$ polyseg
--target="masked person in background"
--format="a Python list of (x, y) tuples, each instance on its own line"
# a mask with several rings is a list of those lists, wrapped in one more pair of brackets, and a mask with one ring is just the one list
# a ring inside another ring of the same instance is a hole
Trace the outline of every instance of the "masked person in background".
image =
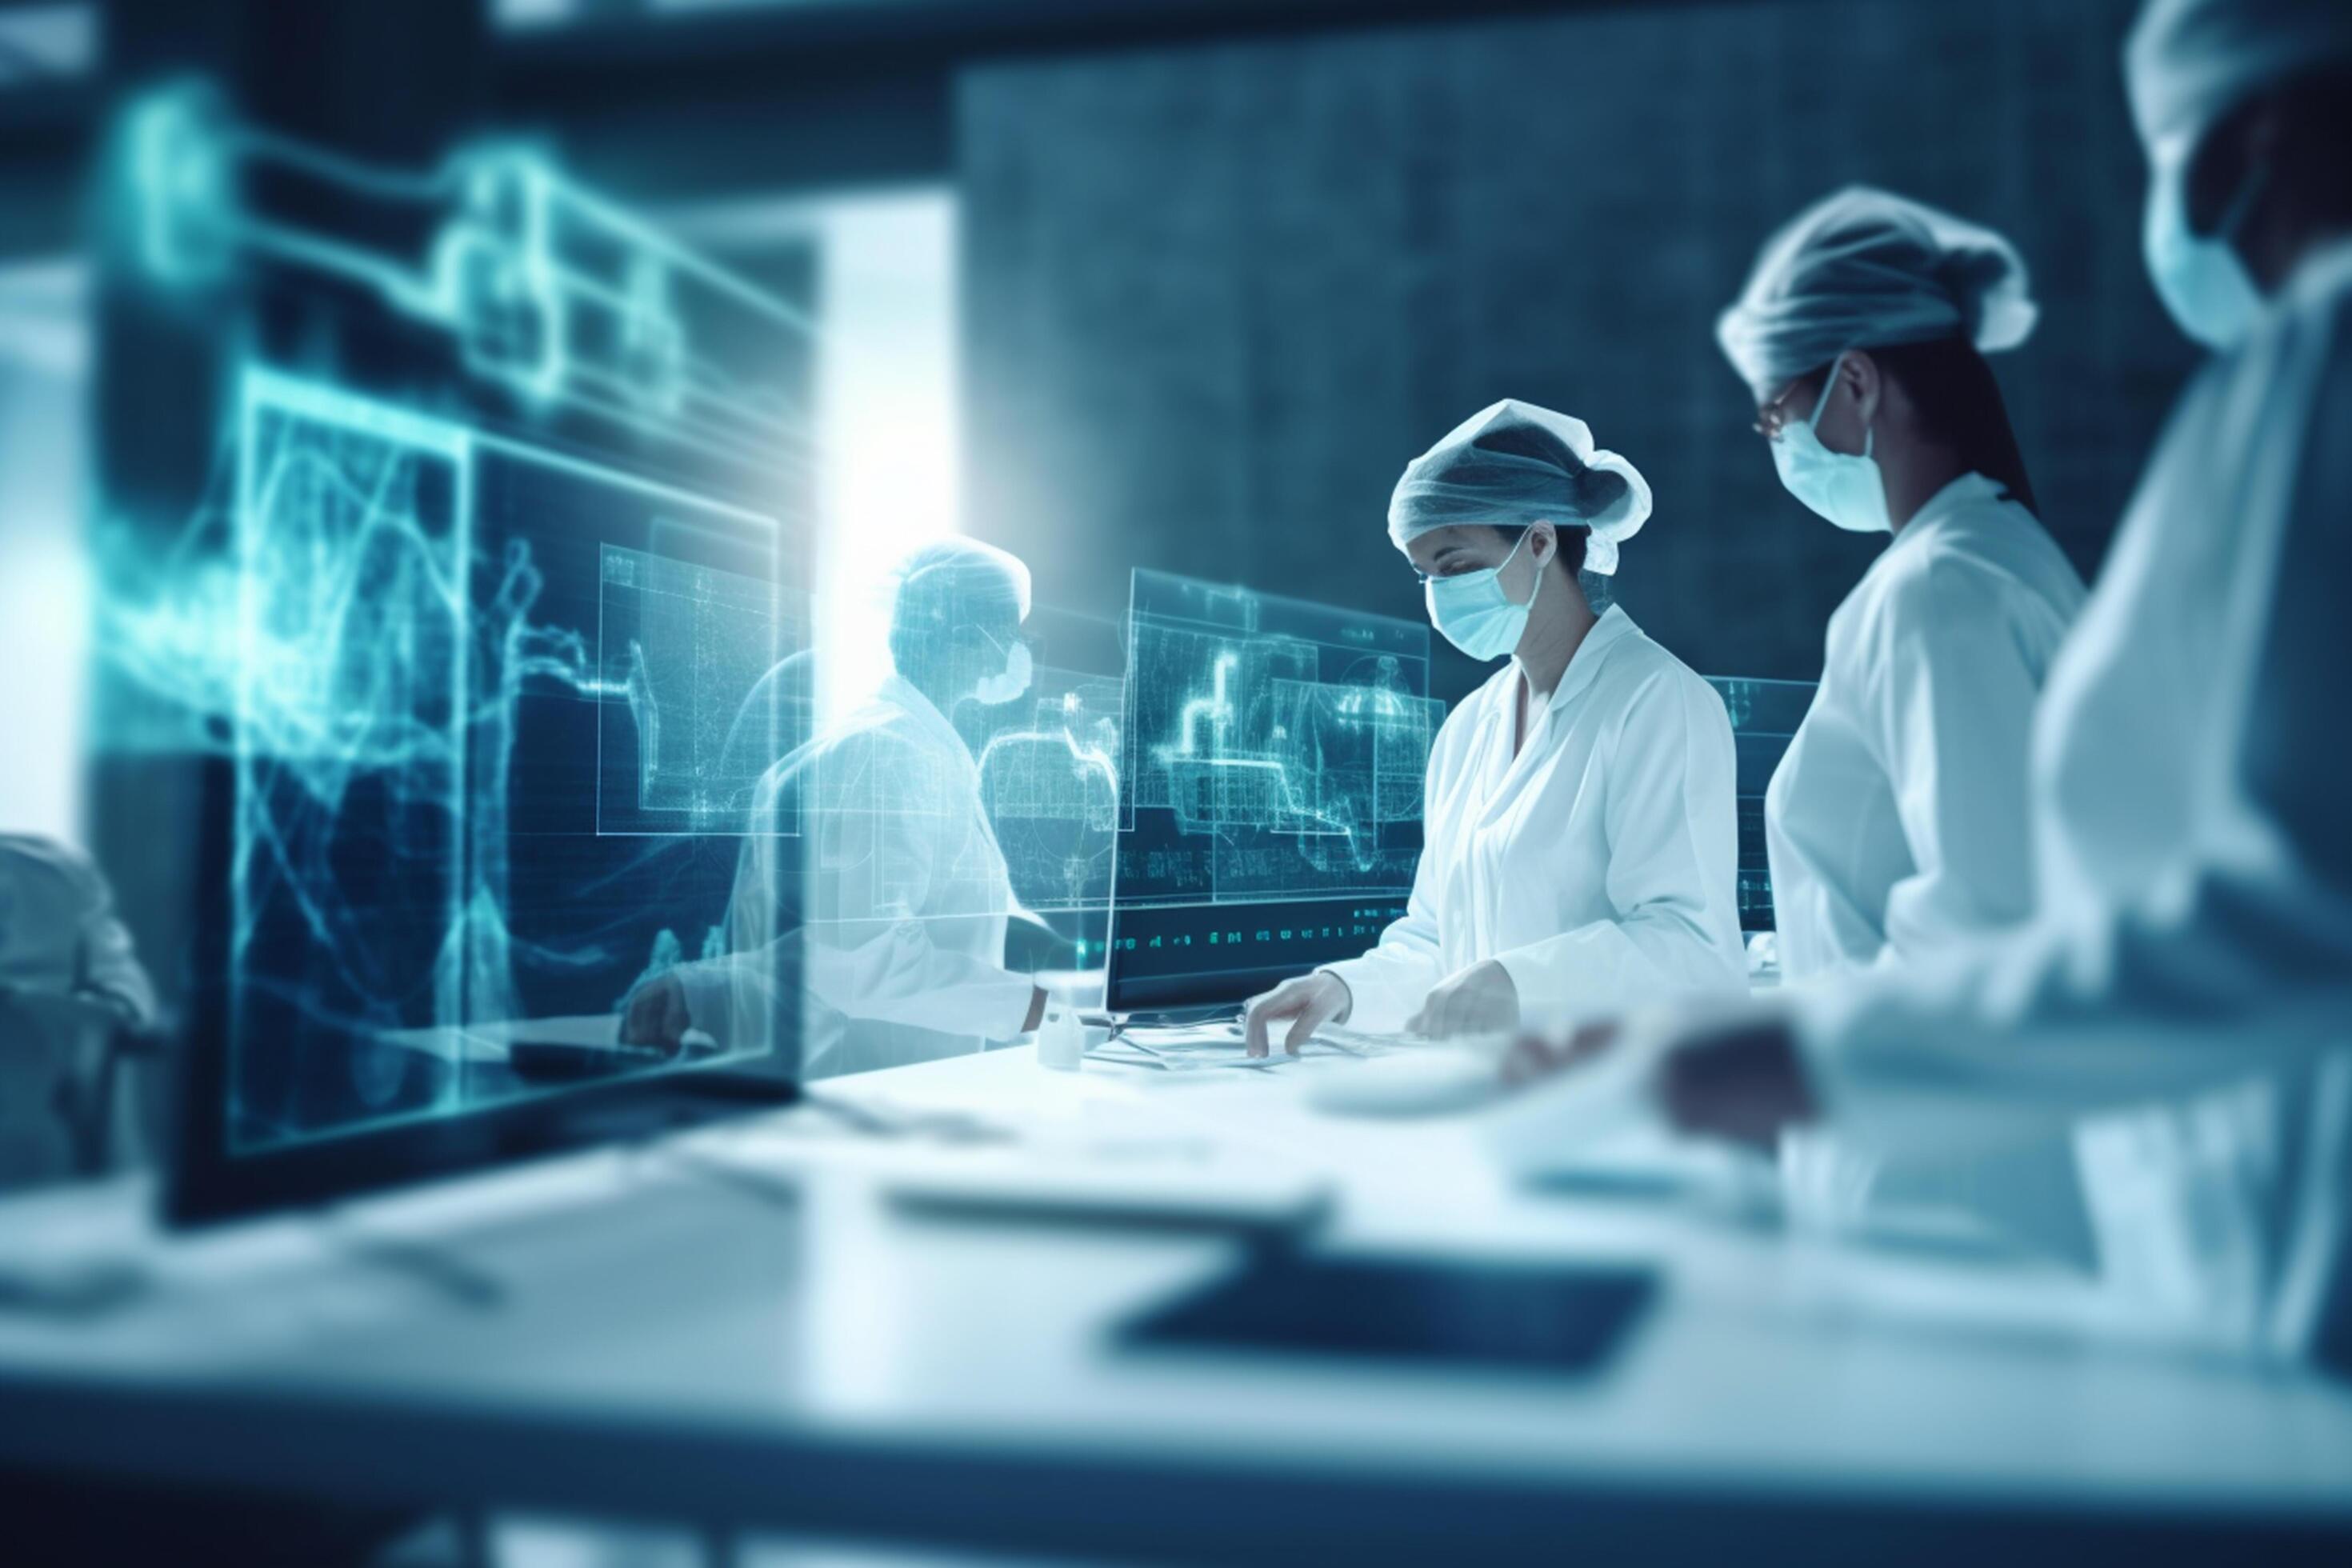
[(1790, 1126), (1818, 1121), (1857, 1147), (1976, 1149), (2106, 1112), (2077, 1138), (2103, 1276), (2153, 1321), (2252, 1353), (2352, 1366), (2352, 1260), (2346, 1246), (2352, 1160), (2352, 818), (2345, 807), (2347, 689), (2352, 689), (2352, 7), (2338, 0), (2151, 0), (2124, 49), (2131, 107), (2150, 165), (2145, 254), (2158, 293), (2181, 329), (2216, 353), (2181, 397), (2037, 712), (2032, 773), (2039, 893), (2033, 921), (2006, 936), (1801, 992), (1773, 1016), (1573, 1040), (1518, 1111), (1570, 1105), (1589, 1059), (1632, 1052), (1676, 1123), (1694, 1131), (1767, 1143)]
[(1583, 584), (1617, 570), (1619, 543), (1640, 529), (1652, 509), (1649, 489), (1629, 461), (1595, 447), (1582, 421), (1508, 399), (1475, 415), (1408, 467), (1391, 499), (1389, 536), (1422, 576), (1435, 628), (1473, 659), (1509, 661), (1447, 718), (1433, 743), (1423, 796), (1423, 845), (1407, 911), (1367, 954), (1288, 982), (1251, 1003), (1244, 1026), (1247, 1050), (1264, 1055), (1277, 1034), (1294, 1050), (1326, 1023), (1443, 1037), (1493, 1033), (1576, 1011), (1743, 986), (1745, 967), (1737, 912), (1733, 738), (1720, 697), (1613, 606), (1596, 616)]
[(2035, 516), (2030, 481), (1985, 354), (2018, 346), (2036, 319), (2021, 259), (2000, 236), (1889, 193), (1853, 186), (1809, 207), (1767, 243), (1741, 296), (1717, 323), (1723, 351), (1751, 389), (1784, 486), (1810, 509), (1841, 529), (1893, 537), (1830, 621), (1821, 687), (1769, 788), (1766, 819), (1781, 967), (1793, 979), (1932, 951), (1956, 935), (2019, 924), (2033, 905), (2025, 763), (2033, 705), (2057, 649), (2086, 595), (2080, 578)]
[[(769, 1039), (806, 1004), (799, 1076), (811, 1079), (974, 1052), (1036, 1028), (1046, 996), (1032, 979), (1003, 968), (1008, 921), (1017, 909), (1006, 866), (982, 804), (978, 763), (951, 720), (964, 703), (1010, 703), (1027, 690), (1032, 658), (1020, 628), (1030, 609), (1030, 573), (1014, 556), (971, 540), (951, 540), (922, 548), (905, 565), (895, 595), (889, 641), (893, 672), (869, 701), (776, 763), (761, 784), (730, 912), (728, 954), (677, 967), (641, 986), (624, 1008), (623, 1039), (675, 1047), (689, 1027), (709, 1031), (724, 1049)], [(786, 886), (794, 858), (776, 851), (796, 826), (800, 887)]]
[[(1985, 353), (2016, 347), (2037, 318), (2021, 258), (2001, 236), (1895, 194), (1853, 186), (1810, 206), (1767, 242), (1739, 298), (1718, 321), (1718, 342), (1751, 391), (1782, 482), (1807, 507), (1841, 529), (1893, 537), (1829, 622), (1822, 682), (1767, 792), (1765, 820), (1781, 970), (1797, 981), (1930, 953), (1955, 941), (2021, 924), (2034, 909), (2027, 763), (2034, 703), (2086, 591), (2035, 514), (2030, 480)], [(1833, 1139), (1793, 1136), (1780, 1149), (1792, 1209), (1813, 1224), (1862, 1219), (1873, 1196), (1909, 1206), (1950, 1207), (2074, 1251), (2084, 1241), (2067, 1143), (2051, 1137), (1991, 1161), (1889, 1167), (1882, 1160), (1842, 1157)]]

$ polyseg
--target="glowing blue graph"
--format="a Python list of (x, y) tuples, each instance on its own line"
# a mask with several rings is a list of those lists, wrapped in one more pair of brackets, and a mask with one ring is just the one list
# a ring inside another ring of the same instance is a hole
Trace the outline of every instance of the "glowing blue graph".
[[(536, 410), (562, 406), (766, 469), (811, 462), (808, 413), (778, 383), (778, 364), (761, 355), (781, 331), (804, 342), (817, 332), (809, 318), (567, 177), (541, 150), (512, 142), (474, 143), (425, 172), (367, 164), (238, 121), (207, 86), (184, 83), (146, 94), (124, 115), (113, 184), (131, 251), (151, 281), (179, 292), (207, 289), (265, 263), (360, 286), (404, 318), (452, 336), (467, 371)], [(300, 222), (279, 216), (267, 195), (308, 194)], [(339, 232), (318, 215), (339, 211), (368, 215), (352, 232)], [(387, 225), (413, 236), (404, 248), (382, 238)]]
[(1120, 902), (1179, 904), (1369, 895), (1408, 889), (1418, 856), (1421, 795), (1428, 753), (1444, 705), (1427, 697), (1427, 627), (1154, 573), (1135, 574), (1127, 699), (1126, 791), (1121, 799)]
[(1118, 797), (1117, 763), (1125, 689), (1119, 680), (1042, 668), (1036, 672), (1034, 704), (990, 736), (979, 754), (982, 802), (995, 834), (1015, 897), (1024, 907), (1037, 911), (1106, 908), (1109, 898)]
[(774, 585), (769, 581), (606, 543), (599, 561), (598, 691), (610, 699), (599, 708), (599, 748), (635, 756), (633, 782), (599, 777), (596, 826), (601, 834), (743, 833), (762, 774), (809, 734), (808, 699), (769, 679), (782, 649), (804, 647), (805, 628), (781, 619)]

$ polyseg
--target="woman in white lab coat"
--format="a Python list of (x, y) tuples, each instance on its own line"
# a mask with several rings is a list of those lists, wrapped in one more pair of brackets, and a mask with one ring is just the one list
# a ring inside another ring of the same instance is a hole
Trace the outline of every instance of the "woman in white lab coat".
[(1733, 737), (1717, 692), (1612, 607), (1595, 615), (1582, 576), (1614, 574), (1619, 546), (1649, 515), (1650, 491), (1630, 462), (1595, 447), (1580, 420), (1507, 399), (1473, 416), (1407, 468), (1391, 500), (1390, 536), (1423, 576), (1435, 627), (1473, 658), (1510, 660), (1449, 716), (1433, 742), (1426, 776), (1423, 850), (1407, 911), (1367, 954), (1288, 982), (1251, 1003), (1244, 1031), (1251, 1053), (1266, 1052), (1277, 1033), (1294, 1049), (1328, 1021), (1367, 1030), (1464, 1037), (1678, 995), (1739, 991), (1745, 969), (1737, 914)]
[(1752, 391), (1783, 482), (1799, 500), (1839, 528), (1893, 538), (1830, 621), (1821, 686), (1768, 791), (1766, 822), (1781, 967), (1793, 980), (1931, 951), (1959, 935), (2016, 924), (2032, 910), (2025, 755), (2034, 700), (2085, 593), (2076, 573), (2037, 519), (2025, 468), (1984, 353), (2015, 347), (2035, 320), (2021, 261), (2001, 237), (1887, 192), (1853, 186), (1809, 207), (1766, 245), (1740, 298), (1718, 321), (1718, 341)]
[[(2252, 1353), (2352, 1368), (2352, 820), (2344, 805), (2347, 694), (2352, 682), (2352, 191), (2342, 153), (2352, 119), (2352, 8), (2336, 0), (2150, 0), (2124, 51), (2135, 120), (2151, 164), (2146, 252), (2158, 291), (2182, 329), (2217, 353), (2182, 396), (2125, 518), (2102, 580), (2063, 652), (2037, 716), (2032, 770), (2039, 899), (2034, 920), (2003, 936), (1813, 987), (1762, 1017), (1618, 1042), (1649, 1068), (1669, 1116), (1687, 1131), (1766, 1142), (1791, 1125), (1824, 1124), (1858, 1147), (1980, 1150), (2101, 1112), (2121, 1112), (2082, 1135), (2103, 1279), (2156, 1322)], [(1529, 1095), (1575, 1098), (1580, 1072)], [(1601, 1031), (1588, 1031), (1568, 1060), (1596, 1054)]]
[[(1841, 529), (1893, 537), (1829, 622), (1821, 685), (1767, 792), (1765, 819), (1780, 965), (1791, 981), (1914, 957), (2025, 921), (2034, 907), (2026, 760), (2034, 703), (2086, 590), (2036, 516), (2029, 478), (1985, 355), (2022, 342), (2036, 319), (2021, 259), (2002, 237), (1915, 201), (1857, 185), (1811, 205), (1768, 241), (1740, 296), (1717, 322), (1721, 347), (1750, 388), (1782, 482), (1805, 506)], [(1832, 1140), (1799, 1134), (1780, 1149), (1790, 1201), (1801, 1222), (1832, 1226), (1863, 1222), (1889, 1206), (1952, 1210), (2072, 1253), (2084, 1244), (2080, 1221), (2062, 1218), (2074, 1179), (2064, 1141), (2047, 1138), (1991, 1163), (1915, 1161), (1906, 1167), (1842, 1152)]]

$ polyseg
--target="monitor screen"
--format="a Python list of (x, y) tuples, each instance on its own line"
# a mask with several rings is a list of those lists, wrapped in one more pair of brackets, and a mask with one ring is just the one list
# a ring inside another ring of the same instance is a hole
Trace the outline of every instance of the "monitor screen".
[(1140, 569), (1132, 575), (1121, 795), (1107, 968), (1107, 1005), (1118, 1012), (1238, 1002), (1285, 977), (1362, 952), (1403, 909), (1420, 854), (1423, 780), (1443, 703), (1428, 697), (1429, 626)]
[(1725, 701), (1735, 736), (1738, 856), (1738, 895), (1742, 931), (1768, 931), (1776, 930), (1764, 823), (1765, 797), (1771, 777), (1811, 705), (1817, 683), (1739, 678), (1706, 677)]
[[(790, 854), (791, 820), (753, 820), (761, 777), (807, 728), (803, 688), (772, 678), (807, 646), (806, 603), (775, 521), (731, 503), (257, 367), (243, 381), (233, 542), (238, 616), (222, 1145), (230, 1160), (248, 1159), (560, 1092), (577, 1084), (581, 1050), (616, 1044), (617, 1008), (643, 975), (728, 952), (730, 897), (749, 840), (769, 835), (763, 855)], [(767, 1030), (700, 1037), (644, 1070), (721, 1065), (788, 1048), (795, 1016), (779, 1009)]]

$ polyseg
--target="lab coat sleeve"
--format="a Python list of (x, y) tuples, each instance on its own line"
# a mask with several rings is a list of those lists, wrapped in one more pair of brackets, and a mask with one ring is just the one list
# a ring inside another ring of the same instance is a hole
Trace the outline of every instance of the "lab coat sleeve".
[(1883, 607), (1870, 686), (1874, 742), (1888, 777), (1897, 782), (1897, 813), (1915, 870), (1890, 888), (1884, 919), (1889, 953), (1934, 952), (1960, 937), (2021, 925), (2034, 914), (2028, 779), (2032, 716), (2040, 683), (2018, 624), (2021, 586), (1979, 563), (1944, 556), (1906, 580)]
[(1581, 1015), (1654, 1004), (1675, 996), (1741, 991), (1746, 973), (1736, 906), (1737, 846), (1734, 741), (1722, 700), (1699, 678), (1676, 668), (1664, 673), (1633, 702), (1608, 763), (1606, 815), (1609, 860), (1603, 875), (1615, 920), (1595, 921), (1496, 955), (1517, 990), (1522, 1022), (1536, 1027), (1557, 1026)]
[[(1442, 965), (1437, 888), (1430, 854), (1425, 849), (1418, 861), (1405, 914), (1387, 926), (1376, 946), (1359, 958), (1324, 966), (1348, 986), (1351, 1001), (1346, 1022), (1351, 1027), (1375, 1032), (1397, 1032), (1421, 1007), (1431, 989), (1445, 977)], [(1444, 798), (1448, 736), (1441, 733), (1424, 774), (1424, 813)]]
[(2238, 379), (2259, 398), (2250, 405), (2210, 395), (2173, 426), (2170, 438), (2211, 443), (2218, 430), (2242, 433), (2251, 448), (2200, 455), (2199, 467), (2236, 476), (2169, 502), (2199, 508), (2195, 526), (2230, 529), (2246, 561), (2217, 614), (2222, 721), (2195, 757), (2193, 825), (2166, 869), (2134, 900), (2109, 907), (2045, 908), (2029, 927), (1920, 964), (1825, 987), (1798, 1000), (1799, 1041), (1827, 1115), (1857, 1139), (1889, 1146), (1927, 1142), (1964, 1144), (2184, 1095), (2308, 1061), (2352, 1037), (2352, 814), (2344, 805), (2346, 691), (2352, 689), (2352, 624), (2344, 588), (2352, 576), (2352, 366), (2339, 311), (2318, 344), (2302, 344), (2303, 366), (2282, 354)]

